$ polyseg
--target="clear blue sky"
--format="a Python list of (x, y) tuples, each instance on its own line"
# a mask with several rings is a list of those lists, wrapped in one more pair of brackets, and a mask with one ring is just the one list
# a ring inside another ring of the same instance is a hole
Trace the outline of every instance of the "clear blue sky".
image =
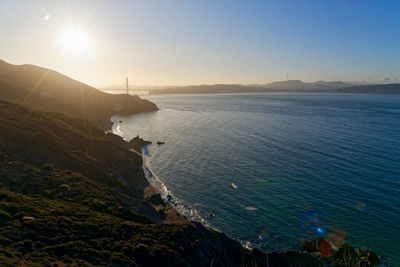
[[(318, 0), (297, 1), (293, 0), (258, 1), (236, 0), (224, 1), (152, 0), (134, 1), (46, 1), (1, 0), (0, 5), (0, 58), (14, 64), (29, 63), (51, 68), (95, 86), (105, 86), (113, 84), (122, 84), (125, 76), (129, 76), (136, 84), (171, 85), (210, 83), (261, 83), (286, 79), (286, 72), (292, 78), (308, 81), (321, 80), (377, 80), (385, 78), (400, 79), (400, 1), (381, 0), (373, 1), (334, 0), (330, 1)], [(89, 41), (84, 52), (74, 53), (65, 50), (65, 44), (59, 42), (59, 35), (72, 25), (80, 28)]]

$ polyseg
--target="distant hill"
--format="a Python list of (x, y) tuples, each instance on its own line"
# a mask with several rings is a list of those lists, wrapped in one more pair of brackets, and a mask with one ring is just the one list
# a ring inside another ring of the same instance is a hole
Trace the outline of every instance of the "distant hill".
[(394, 84), (384, 84), (368, 85), (364, 85), (354, 86), (342, 88), (333, 89), (329, 90), (330, 92), (345, 93), (359, 93), (380, 94), (400, 94), (400, 84), (396, 83)]
[(299, 80), (290, 80), (286, 81), (280, 81), (266, 84), (262, 87), (264, 87), (272, 89), (293, 90), (323, 90), (340, 88), (352, 86), (352, 84), (350, 84), (339, 81), (332, 82), (318, 81), (310, 83), (306, 83)]
[(232, 85), (226, 84), (216, 84), (214, 85), (197, 85), (177, 87), (170, 88), (164, 89), (153, 89), (149, 90), (149, 94), (199, 94), (222, 93), (240, 93), (259, 92), (264, 92), (270, 90), (265, 88), (259, 87), (254, 87), (246, 86), (231, 84)]
[(149, 90), (149, 94), (202, 94), (225, 93), (261, 93), (294, 92), (333, 93), (368, 93), (391, 94), (396, 94), (400, 93), (400, 88), (399, 84), (364, 85), (357, 86), (339, 81), (332, 82), (318, 81), (311, 83), (307, 83), (297, 80), (290, 80), (288, 81), (282, 81), (270, 83), (262, 85), (242, 85), (232, 84), (198, 85), (177, 87), (161, 89), (153, 89)]
[(194, 93), (198, 94), (207, 93), (249, 93), (272, 92), (309, 92), (324, 91), (332, 89), (344, 88), (352, 85), (340, 81), (334, 82), (329, 82), (319, 81), (311, 83), (307, 83), (297, 80), (291, 80), (287, 81), (280, 81), (266, 84), (258, 85), (249, 85), (227, 84), (203, 85), (184, 86), (178, 87), (172, 87), (160, 89), (153, 89), (149, 90), (150, 94), (177, 94)]
[(53, 111), (74, 117), (87, 119), (102, 129), (109, 129), (111, 125), (110, 118), (113, 114), (119, 113), (126, 114), (133, 114), (141, 112), (157, 110), (157, 106), (149, 101), (141, 99), (137, 96), (130, 96), (121, 94), (115, 95), (105, 93), (78, 81), (72, 79), (53, 70), (48, 69), (32, 65), (12, 65), (0, 60), (0, 100), (13, 102), (36, 109)]

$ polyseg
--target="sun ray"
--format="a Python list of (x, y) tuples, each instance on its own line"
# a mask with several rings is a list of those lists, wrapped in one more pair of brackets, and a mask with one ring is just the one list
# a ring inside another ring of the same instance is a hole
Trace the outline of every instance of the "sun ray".
[(36, 84), (29, 90), (27, 95), (21, 100), (21, 104), (22, 104), (33, 95), (45, 79), (47, 79), (48, 75), (50, 74), (51, 70), (46, 70)]

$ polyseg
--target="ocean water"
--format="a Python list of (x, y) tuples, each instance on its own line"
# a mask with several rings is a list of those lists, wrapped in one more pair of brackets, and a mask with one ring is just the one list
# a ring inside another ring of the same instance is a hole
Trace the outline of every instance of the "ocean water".
[(323, 236), (338, 230), (345, 232), (345, 240), (355, 246), (372, 250), (391, 259), (391, 265), (400, 266), (400, 96), (391, 95), (337, 94), (227, 94), (223, 95), (174, 95), (145, 97), (159, 106), (160, 111), (126, 117), (117, 117), (123, 122), (114, 124), (114, 131), (129, 140), (138, 134), (146, 140), (163, 141), (164, 145), (149, 145), (146, 165), (153, 175), (149, 178), (162, 184), (163, 195), (171, 194), (174, 202), (197, 219), (241, 242), (267, 251), (276, 250), (300, 249), (302, 239), (317, 236)]

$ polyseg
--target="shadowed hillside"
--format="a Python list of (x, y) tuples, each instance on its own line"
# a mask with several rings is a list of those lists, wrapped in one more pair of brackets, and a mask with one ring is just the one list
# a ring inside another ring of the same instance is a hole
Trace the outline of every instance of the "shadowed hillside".
[(53, 111), (65, 114), (72, 117), (83, 118), (89, 120), (101, 129), (108, 130), (111, 126), (110, 117), (116, 113), (129, 114), (157, 110), (156, 105), (137, 96), (117, 95), (107, 94), (87, 85), (67, 77), (55, 71), (32, 65), (12, 65), (0, 60), (0, 100), (3, 100), (17, 103), (37, 109)]

